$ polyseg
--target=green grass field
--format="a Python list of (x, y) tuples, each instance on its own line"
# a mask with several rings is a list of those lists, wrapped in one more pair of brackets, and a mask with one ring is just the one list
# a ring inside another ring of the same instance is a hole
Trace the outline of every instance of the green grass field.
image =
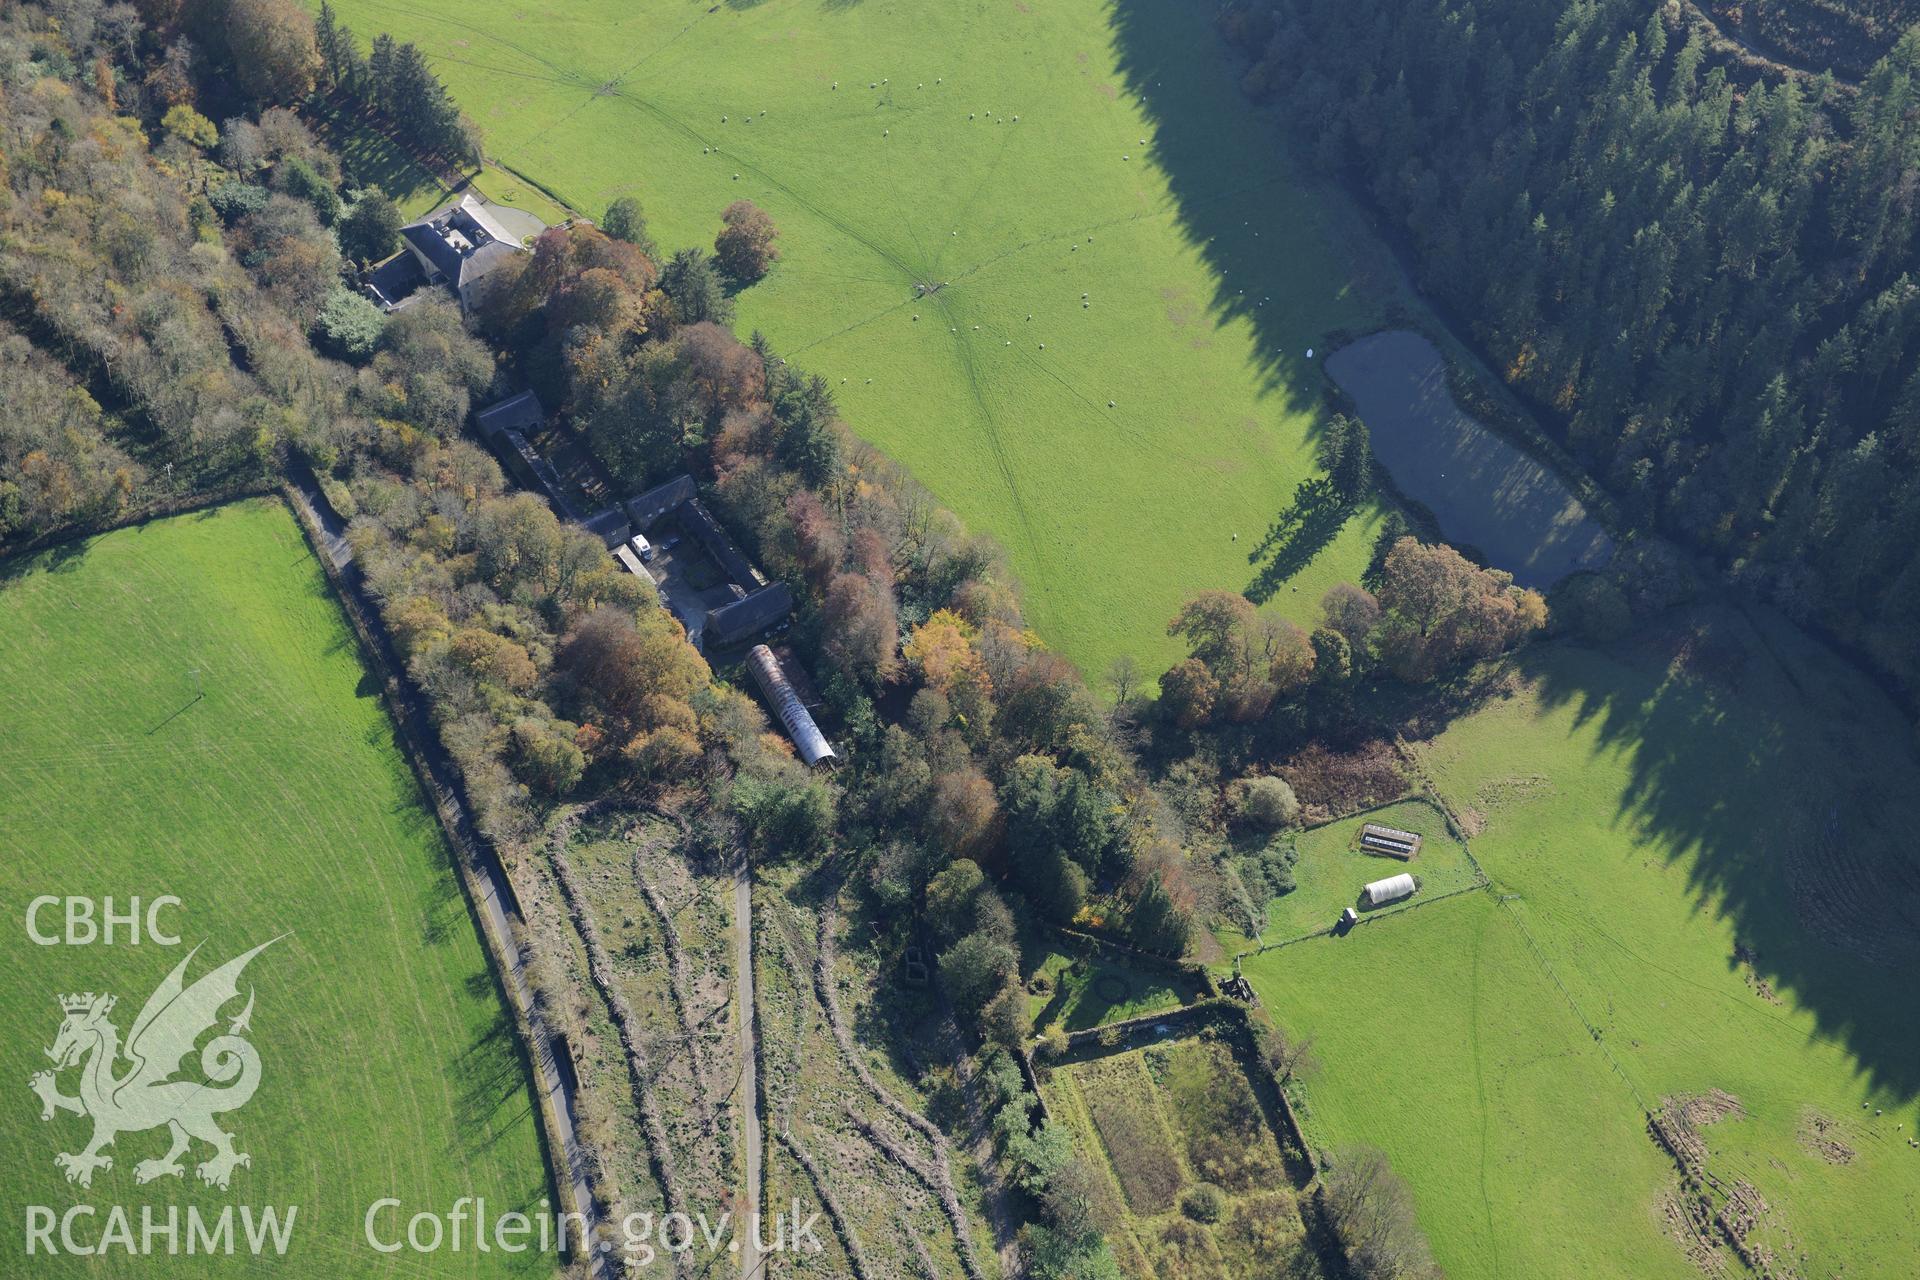
[[(970, 524), (1006, 544), (1039, 633), (1095, 677), (1121, 651), (1157, 672), (1175, 656), (1162, 628), (1185, 596), (1202, 587), (1245, 587), (1267, 567), (1248, 560), (1313, 464), (1311, 440), (1320, 411), (1320, 374), (1303, 356), (1332, 330), (1370, 325), (1396, 287), (1383, 249), (1358, 243), (1334, 204), (1279, 155), (1276, 135), (1245, 103), (1203, 6), (1160, 0), (908, 4), (904, 1), (588, 0), (564, 7), (478, 8), (445, 0), (343, 0), (339, 13), (364, 39), (382, 28), (422, 46), (500, 159), (592, 214), (625, 193), (640, 197), (663, 248), (712, 243), (721, 209), (739, 197), (759, 202), (781, 227), (784, 262), (738, 300), (740, 331), (763, 330), (785, 356), (830, 378), (852, 427), (903, 463)], [(1273, 606), (1304, 618), (1327, 586), (1364, 569), (1375, 515), (1363, 512), (1321, 546), (1321, 534), (1267, 551), (1295, 569)], [(915, 284), (945, 286), (916, 301)]]
[[(321, 115), (319, 123), (326, 140), (343, 162), (349, 186), (373, 185), (388, 195), (408, 218), (423, 217), (454, 197), (444, 184), (397, 143), (370, 126), (364, 118), (337, 111)], [(473, 186), (491, 202), (525, 210), (551, 226), (564, 222), (568, 212), (532, 184), (489, 162), (468, 176)]]
[(1193, 1002), (1202, 995), (1198, 982), (1158, 965), (1131, 963), (1121, 954), (1106, 954), (1092, 950), (1082, 954), (1054, 947), (1036, 938), (1021, 946), (1026, 979), (1043, 973), (1052, 987), (1047, 993), (1029, 995), (1028, 1007), (1037, 1031), (1055, 1023), (1070, 1032), (1178, 1008)]
[[(1332, 926), (1344, 908), (1357, 905), (1360, 891), (1367, 883), (1405, 872), (1413, 873), (1421, 886), (1414, 898), (1366, 913), (1368, 919), (1383, 917), (1473, 885), (1476, 877), (1464, 847), (1449, 831), (1444, 815), (1425, 799), (1413, 799), (1377, 809), (1301, 833), (1297, 838), (1298, 857), (1294, 865), (1295, 890), (1272, 900), (1267, 907), (1267, 927), (1259, 939), (1250, 939), (1228, 926), (1215, 931), (1223, 947), (1230, 953), (1286, 941)], [(1421, 853), (1407, 863), (1361, 852), (1357, 844), (1362, 826), (1372, 821), (1423, 835)]]
[[(0, 565), (0, 887), (7, 918), (0, 1009), (14, 1034), (5, 1062), (11, 1101), (0, 1109), (0, 1203), (16, 1225), (29, 1205), (193, 1205), (210, 1214), (229, 1204), (299, 1206), (291, 1249), (274, 1274), (311, 1277), (549, 1275), (552, 1260), (472, 1252), (381, 1256), (363, 1242), (362, 1215), (381, 1196), (444, 1213), (460, 1195), (485, 1195), (494, 1212), (545, 1206), (548, 1186), (527, 1081), (444, 842), (393, 739), (391, 724), (318, 565), (288, 511), (277, 501), (253, 501), (104, 535), (68, 551)], [(165, 1151), (165, 1131), (122, 1134), (89, 1191), (65, 1183), (53, 1159), (86, 1143), (87, 1122), (66, 1112), (45, 1123), (26, 1083), (61, 1024), (60, 993), (109, 990), (120, 999), (113, 1018), (124, 1035), (147, 997), (193, 944), (204, 944), (188, 980), (257, 944), (284, 935), (249, 966), (243, 982), (257, 992), (250, 1035), (264, 1066), (257, 1096), (220, 1120), (252, 1158), (224, 1193), (187, 1178), (135, 1185), (134, 1164)], [(39, 894), (152, 898), (170, 892), (185, 904), (167, 917), (183, 946), (31, 946), (23, 929), (26, 901)], [(269, 1264), (252, 1258), (25, 1259), (17, 1231), (0, 1252), (0, 1275), (253, 1276)]]
[(1613, 652), (1544, 644), (1518, 658), (1510, 686), (1421, 750), (1428, 771), (1466, 824), (1493, 887), (1331, 939), (1318, 939), (1246, 960), (1246, 971), (1279, 1022), (1314, 1039), (1322, 1070), (1304, 1090), (1315, 1143), (1381, 1145), (1415, 1186), (1421, 1220), (1450, 1276), (1697, 1275), (1670, 1234), (1663, 1206), (1677, 1173), (1647, 1135), (1646, 1114), (1673, 1100), (1724, 1090), (1741, 1110), (1700, 1130), (1710, 1172), (1730, 1189), (1746, 1183), (1767, 1206), (1754, 1236), (1787, 1276), (1907, 1276), (1920, 1249), (1920, 1152), (1906, 1143), (1920, 1123), (1920, 1006), (1909, 982), (1920, 947), (1920, 878), (1906, 833), (1920, 814), (1920, 773), (1911, 730), (1870, 686), (1776, 618), (1708, 607)]

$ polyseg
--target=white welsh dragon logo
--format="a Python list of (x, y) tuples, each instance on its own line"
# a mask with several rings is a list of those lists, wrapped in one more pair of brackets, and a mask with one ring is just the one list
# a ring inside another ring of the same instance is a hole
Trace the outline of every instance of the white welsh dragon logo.
[[(259, 1053), (242, 1035), (248, 1028), (254, 1000), (250, 987), (245, 1008), (200, 1050), (202, 1080), (174, 1078), (202, 1034), (219, 1022), (219, 1010), (238, 995), (238, 981), (245, 966), (276, 938), (241, 955), (186, 987), (182, 977), (197, 948), (178, 964), (142, 1007), (122, 1048), (117, 1027), (108, 1019), (117, 1001), (112, 995), (90, 993), (60, 997), (65, 1019), (48, 1054), (56, 1069), (35, 1074), (29, 1084), (43, 1102), (43, 1121), (64, 1110), (92, 1118), (93, 1137), (81, 1152), (54, 1157), (70, 1182), (89, 1187), (95, 1170), (111, 1170), (113, 1158), (101, 1152), (120, 1134), (167, 1126), (172, 1145), (162, 1158), (142, 1160), (134, 1168), (139, 1183), (185, 1173), (181, 1161), (194, 1137), (214, 1147), (212, 1156), (196, 1168), (206, 1184), (227, 1188), (234, 1168), (250, 1164), (250, 1156), (234, 1149), (234, 1135), (221, 1130), (214, 1117), (240, 1108), (253, 1097), (262, 1075)], [(58, 1092), (56, 1072), (80, 1066), (77, 1098)], [(117, 1071), (122, 1056), (129, 1066)]]

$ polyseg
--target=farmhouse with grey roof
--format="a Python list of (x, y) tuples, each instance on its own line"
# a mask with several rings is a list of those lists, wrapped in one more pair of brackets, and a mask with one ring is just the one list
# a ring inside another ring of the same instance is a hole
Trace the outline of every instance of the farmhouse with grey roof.
[[(405, 253), (374, 270), (367, 291), (387, 310), (395, 309), (415, 297), (418, 283), (446, 286), (454, 291), (463, 311), (471, 308), (479, 282), (503, 263), (527, 250), (485, 203), (469, 193), (454, 204), (400, 228)], [(412, 270), (405, 269), (403, 260), (411, 260)]]

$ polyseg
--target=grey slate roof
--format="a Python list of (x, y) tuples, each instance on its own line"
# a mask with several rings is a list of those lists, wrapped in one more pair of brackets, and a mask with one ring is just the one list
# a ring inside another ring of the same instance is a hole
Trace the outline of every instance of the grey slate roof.
[(539, 428), (545, 422), (545, 411), (534, 392), (528, 390), (477, 411), (474, 424), (483, 435), (490, 436), (508, 429), (524, 432)]
[(706, 635), (719, 644), (726, 645), (772, 626), (790, 612), (793, 606), (791, 592), (785, 584), (776, 582), (732, 603), (715, 608), (709, 612), (704, 630)]
[(631, 524), (626, 513), (618, 503), (605, 508), (582, 521), (582, 526), (600, 538), (605, 546), (612, 548), (628, 540), (631, 530)]
[(502, 262), (525, 251), (481, 202), (469, 193), (456, 204), (400, 228), (402, 238), (435, 279), (452, 286), (466, 305), (473, 285)]
[(623, 505), (638, 528), (645, 530), (656, 520), (674, 510), (694, 496), (695, 485), (691, 475), (683, 474), (627, 500)]

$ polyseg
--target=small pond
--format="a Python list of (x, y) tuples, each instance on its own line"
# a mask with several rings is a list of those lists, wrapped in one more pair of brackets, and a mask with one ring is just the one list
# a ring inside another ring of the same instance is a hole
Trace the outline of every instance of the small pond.
[(1403, 493), (1432, 511), (1449, 543), (1477, 548), (1493, 566), (1509, 571), (1521, 585), (1544, 588), (1572, 572), (1603, 567), (1612, 551), (1612, 541), (1555, 473), (1464, 412), (1451, 397), (1443, 355), (1425, 336), (1409, 330), (1374, 333), (1327, 356), (1327, 372), (1352, 400), (1370, 432), (1374, 454)]

